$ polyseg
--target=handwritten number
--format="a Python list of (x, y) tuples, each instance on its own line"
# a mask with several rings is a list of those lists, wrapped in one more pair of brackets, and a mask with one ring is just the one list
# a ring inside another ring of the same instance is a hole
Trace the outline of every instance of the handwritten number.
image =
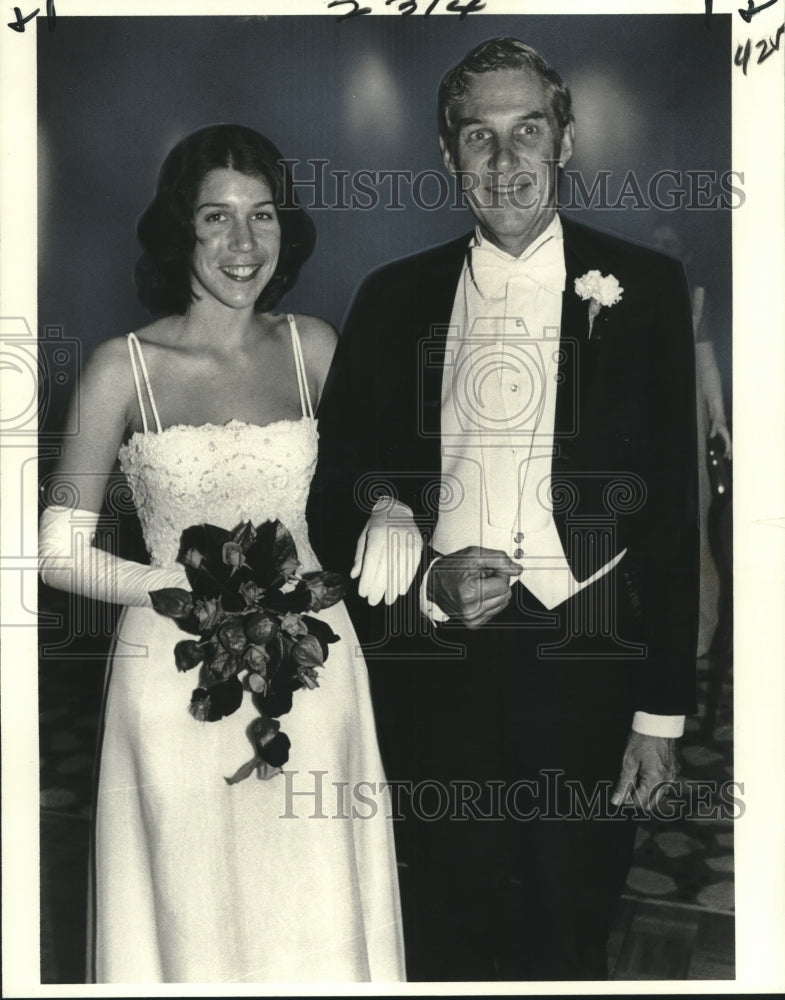
[(415, 14), (417, 7), (417, 0), (385, 0), (385, 5), (388, 6), (394, 3), (398, 2), (398, 12), (403, 16)]
[[(486, 5), (482, 0), (449, 0), (446, 6), (447, 12), (459, 14), (462, 21), (468, 14), (483, 10)], [(361, 7), (358, 0), (332, 0), (326, 5), (330, 8), (348, 6), (352, 9), (338, 17), (339, 21), (360, 15), (373, 13), (371, 7)], [(398, 13), (404, 16), (410, 16), (417, 13), (420, 0), (384, 0), (385, 6), (397, 5)], [(441, 0), (430, 0), (427, 7), (422, 12), (423, 16), (428, 16), (436, 9)]]
[[(769, 42), (772, 46), (771, 51), (767, 54), (767, 58), (773, 51), (778, 51), (781, 39), (785, 30), (785, 23), (778, 28), (775, 38), (775, 40), (772, 44), (770, 37)], [(762, 62), (762, 59), (758, 60)]]
[(462, 21), (468, 14), (481, 11), (485, 8), (486, 4), (480, 0), (468, 0), (462, 3), (457, 0), (451, 0), (447, 5), (447, 10), (459, 14)]
[(358, 0), (332, 0), (327, 4), (328, 8), (350, 5), (352, 9), (338, 18), (339, 22), (351, 17), (368, 14), (372, 12), (370, 7), (361, 7)]
[(743, 47), (740, 45), (737, 46), (734, 60), (735, 66), (742, 66), (744, 75), (747, 76), (747, 69), (751, 48), (751, 41), (748, 39)]
[[(785, 24), (779, 26), (774, 37), (763, 38), (755, 42), (755, 48), (759, 49), (759, 54), (755, 64), (761, 64), (780, 49), (780, 45), (785, 29)], [(747, 75), (748, 67), (752, 44), (749, 38), (744, 45), (737, 45), (734, 60), (735, 65), (743, 68), (744, 75)]]
[[(780, 42), (782, 35), (785, 30), (785, 25), (781, 25), (778, 30), (773, 42), (770, 36), (768, 40), (762, 39), (755, 44), (761, 51), (756, 64), (760, 64), (771, 56), (774, 52), (778, 51)], [(767, 49), (767, 43), (770, 47)]]
[(745, 11), (741, 9), (738, 10), (739, 15), (748, 23), (750, 23), (753, 17), (761, 11), (777, 2), (777, 0), (769, 0), (755, 7), (754, 0), (748, 0), (748, 9)]
[[(40, 9), (37, 9), (24, 18), (19, 7), (13, 7), (14, 11), (15, 21), (8, 23), (8, 27), (20, 33), (24, 33), (26, 24), (40, 13)], [(50, 32), (55, 31), (55, 23), (56, 13), (54, 0), (47, 0), (46, 5), (46, 12), (48, 27)]]
[(16, 19), (14, 22), (9, 22), (7, 26), (20, 33), (24, 33), (26, 24), (39, 13), (39, 9), (37, 9), (26, 17), (23, 17), (20, 8), (14, 6), (14, 15)]

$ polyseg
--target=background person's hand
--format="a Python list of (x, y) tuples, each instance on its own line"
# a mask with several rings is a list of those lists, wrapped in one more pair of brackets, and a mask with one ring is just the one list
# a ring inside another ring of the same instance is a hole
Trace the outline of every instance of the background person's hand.
[(350, 576), (354, 579), (359, 577), (358, 594), (367, 599), (369, 604), (376, 605), (383, 599), (388, 606), (409, 590), (420, 562), (423, 544), (421, 534), (408, 507), (388, 497), (384, 497), (376, 505), (359, 537)]
[(711, 423), (709, 433), (710, 438), (718, 436), (722, 439), (725, 451), (725, 457), (730, 460), (732, 457), (732, 445), (730, 433), (723, 416), (715, 416), (711, 418)]
[(478, 628), (500, 612), (511, 600), (510, 579), (522, 572), (522, 567), (511, 559), (504, 551), (471, 546), (439, 558), (431, 567), (427, 582), (427, 597), (450, 617), (459, 619), (470, 628)]

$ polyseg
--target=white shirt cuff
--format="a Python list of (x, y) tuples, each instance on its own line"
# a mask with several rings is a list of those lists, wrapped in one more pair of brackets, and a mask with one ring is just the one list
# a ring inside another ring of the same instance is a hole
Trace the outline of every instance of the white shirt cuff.
[(633, 716), (632, 729), (639, 734), (670, 738), (678, 738), (683, 735), (685, 723), (685, 716), (675, 715), (662, 715), (652, 714), (641, 711), (636, 711)]
[(442, 611), (436, 603), (428, 599), (427, 594), (427, 584), (430, 571), (434, 564), (440, 557), (438, 556), (431, 561), (423, 577), (420, 589), (420, 608), (423, 615), (433, 622), (437, 624), (443, 623), (449, 620), (449, 616)]

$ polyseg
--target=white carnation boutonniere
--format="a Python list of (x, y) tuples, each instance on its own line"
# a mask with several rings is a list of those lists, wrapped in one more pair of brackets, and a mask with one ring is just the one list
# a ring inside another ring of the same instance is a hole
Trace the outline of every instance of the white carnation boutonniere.
[(591, 336), (594, 321), (602, 307), (611, 307), (620, 301), (624, 290), (614, 275), (610, 274), (604, 277), (599, 270), (591, 270), (582, 276), (576, 279), (574, 285), (576, 294), (583, 300), (589, 300), (589, 340)]

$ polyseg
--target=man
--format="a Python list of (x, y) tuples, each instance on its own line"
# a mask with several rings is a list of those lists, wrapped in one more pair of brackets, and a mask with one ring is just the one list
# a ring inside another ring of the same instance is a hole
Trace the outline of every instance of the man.
[(366, 513), (383, 494), (398, 500), (387, 517), (390, 532), (412, 514), (429, 545), (410, 591), (388, 607), (354, 602), (353, 611), (371, 674), (382, 751), (403, 820), (397, 830), (410, 979), (606, 979), (606, 944), (615, 906), (631, 860), (635, 816), (656, 803), (664, 782), (676, 778), (675, 742), (694, 703), (695, 627), (697, 598), (694, 368), (690, 308), (682, 267), (675, 261), (561, 219), (555, 210), (558, 171), (569, 160), (575, 140), (570, 95), (560, 78), (532, 49), (513, 38), (482, 43), (442, 79), (439, 94), (440, 144), (446, 168), (460, 177), (477, 224), (473, 234), (388, 265), (365, 279), (351, 307), (319, 414), (322, 450), (310, 508), (317, 552), (327, 566), (347, 569)]

